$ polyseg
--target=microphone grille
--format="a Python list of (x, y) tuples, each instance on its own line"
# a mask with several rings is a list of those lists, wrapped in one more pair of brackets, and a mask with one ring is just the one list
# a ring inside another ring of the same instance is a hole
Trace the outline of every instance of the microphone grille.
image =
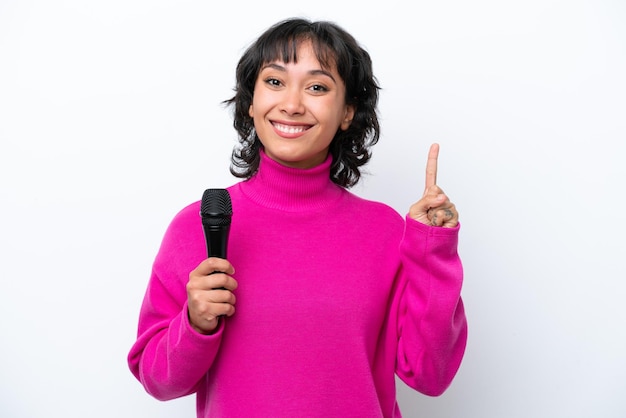
[(204, 192), (202, 197), (200, 214), (212, 224), (218, 226), (230, 224), (232, 213), (232, 204), (230, 196), (226, 189), (206, 189)]

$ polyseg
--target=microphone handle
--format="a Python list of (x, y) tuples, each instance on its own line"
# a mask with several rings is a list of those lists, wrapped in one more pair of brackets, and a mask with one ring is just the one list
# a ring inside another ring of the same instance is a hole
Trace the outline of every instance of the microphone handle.
[(226, 259), (227, 257), (227, 253), (228, 239), (230, 226), (226, 225), (216, 226), (209, 226), (205, 224), (205, 234), (208, 257), (216, 257)]
[[(227, 257), (228, 236), (229, 236), (230, 225), (208, 225), (207, 223), (203, 223), (208, 257), (216, 257), (226, 259)], [(221, 273), (219, 271), (215, 271), (209, 274)], [(219, 289), (225, 290), (225, 288), (221, 288)]]

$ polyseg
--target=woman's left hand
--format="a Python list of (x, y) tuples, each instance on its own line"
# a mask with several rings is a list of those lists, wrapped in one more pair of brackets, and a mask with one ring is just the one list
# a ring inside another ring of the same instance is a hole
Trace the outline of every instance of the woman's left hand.
[(457, 227), (459, 216), (454, 204), (448, 198), (440, 187), (436, 185), (437, 173), (437, 163), (439, 151), (439, 144), (432, 144), (430, 148), (426, 168), (426, 173), (425, 190), (423, 196), (419, 201), (412, 205), (409, 211), (409, 216), (413, 219), (424, 224), (440, 227), (452, 228)]

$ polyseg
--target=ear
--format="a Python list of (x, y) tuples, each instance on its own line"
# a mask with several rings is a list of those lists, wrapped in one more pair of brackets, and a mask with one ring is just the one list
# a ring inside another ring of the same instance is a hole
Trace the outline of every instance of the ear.
[(355, 111), (356, 110), (354, 105), (346, 105), (346, 109), (345, 114), (340, 126), (341, 130), (347, 130), (351, 123), (354, 117)]
[(254, 116), (253, 117), (254, 112), (253, 111), (253, 107), (251, 103), (249, 107), (249, 112), (248, 112), (250, 117), (253, 118)]

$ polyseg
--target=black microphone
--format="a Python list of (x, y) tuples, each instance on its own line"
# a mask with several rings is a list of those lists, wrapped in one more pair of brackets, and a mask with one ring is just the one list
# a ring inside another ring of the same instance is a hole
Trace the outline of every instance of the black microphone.
[(230, 195), (226, 189), (206, 189), (203, 194), (200, 213), (204, 230), (208, 257), (217, 257), (226, 259), (229, 233), (230, 229), (232, 213), (232, 205)]

